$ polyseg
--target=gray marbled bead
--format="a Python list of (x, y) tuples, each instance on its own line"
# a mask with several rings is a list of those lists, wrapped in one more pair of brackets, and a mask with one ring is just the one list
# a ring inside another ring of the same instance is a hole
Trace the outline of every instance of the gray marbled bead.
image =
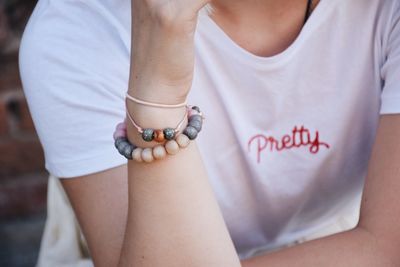
[(123, 142), (127, 141), (127, 138), (123, 137), (119, 137), (121, 138), (117, 138), (115, 141), (115, 143), (114, 143), (116, 148), (118, 148), (119, 145)]
[(133, 159), (132, 156), (132, 151), (137, 148), (136, 147), (135, 145), (130, 143), (128, 139), (124, 137), (120, 137), (122, 138), (117, 138), (115, 141), (115, 146), (120, 154), (127, 158), (128, 159)]
[(128, 159), (132, 159), (132, 152), (135, 148), (132, 144), (128, 144), (128, 146), (127, 146), (123, 149), (122, 154), (124, 156)]
[(173, 140), (175, 136), (175, 130), (171, 128), (167, 128), (163, 130), (164, 136), (166, 140)]
[(203, 122), (203, 119), (201, 115), (192, 115), (191, 117), (190, 115), (189, 121), (198, 121)]
[(199, 132), (201, 131), (202, 127), (202, 122), (198, 120), (190, 120), (188, 124), (188, 125), (193, 127)]
[(198, 131), (194, 127), (189, 125), (190, 126), (188, 126), (184, 129), (183, 134), (185, 134), (190, 140), (194, 140), (197, 136), (198, 135)]
[(143, 140), (147, 142), (151, 142), (154, 138), (154, 130), (149, 128), (145, 129), (144, 128), (142, 135)]
[(127, 141), (123, 141), (119, 143), (117, 147), (118, 150), (122, 155), (124, 150), (126, 150), (124, 149), (130, 145)]

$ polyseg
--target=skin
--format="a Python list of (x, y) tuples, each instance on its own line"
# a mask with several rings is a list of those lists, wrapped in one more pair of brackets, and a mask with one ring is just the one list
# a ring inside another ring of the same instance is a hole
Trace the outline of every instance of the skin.
[[(380, 121), (368, 168), (368, 174), (362, 202), (360, 222), (354, 229), (239, 262), (211, 188), (195, 142), (174, 156), (151, 164), (130, 162), (126, 165), (85, 176), (61, 180), (71, 202), (88, 243), (95, 266), (243, 266), (247, 267), (266, 266), (399, 266), (400, 262), (397, 249), (400, 245), (400, 227), (397, 222), (400, 214), (400, 207), (397, 203), (397, 192), (400, 188), (399, 170), (400, 150), (396, 137), (400, 135), (400, 115), (382, 115)], [(284, 51), (297, 36), (301, 28), (305, 1), (296, 0), (276, 1), (245, 1), (222, 0), (213, 2), (216, 8), (213, 18), (236, 42), (249, 51), (260, 56), (269, 56)], [(190, 84), (190, 62), (178, 61), (175, 70), (180, 66), (184, 71), (167, 74), (163, 72), (146, 74), (146, 68), (139, 64), (140, 54), (135, 52), (131, 62), (130, 93), (140, 98), (156, 102), (161, 98), (172, 103), (180, 102), (187, 95), (186, 86)], [(181, 118), (183, 110), (159, 110), (129, 103), (128, 109), (134, 113), (139, 123), (146, 123), (156, 128), (173, 124)], [(188, 40), (187, 35), (178, 32), (167, 22), (163, 27), (169, 28), (177, 39)], [(128, 123), (128, 136), (131, 141), (141, 143), (135, 131)], [(151, 86), (143, 87), (151, 78)], [(145, 48), (152, 47), (143, 40)], [(142, 27), (156, 27), (150, 23)], [(164, 77), (180, 77), (169, 80)], [(163, 32), (158, 27), (152, 30)], [(189, 15), (185, 21), (192, 21)], [(246, 31), (253, 24), (252, 31)], [(261, 40), (255, 36), (264, 36)]]

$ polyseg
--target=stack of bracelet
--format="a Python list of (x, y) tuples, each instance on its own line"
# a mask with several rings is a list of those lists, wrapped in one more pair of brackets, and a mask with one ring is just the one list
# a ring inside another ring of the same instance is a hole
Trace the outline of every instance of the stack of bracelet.
[[(197, 106), (189, 106), (185, 103), (176, 105), (167, 105), (151, 103), (139, 100), (127, 94), (127, 98), (141, 104), (159, 107), (168, 107), (166, 108), (185, 106), (186, 110), (185, 115), (176, 128), (154, 129), (148, 128), (144, 129), (137, 125), (137, 124), (130, 115), (127, 108), (126, 109), (127, 116), (137, 130), (141, 135), (143, 140), (147, 142), (155, 141), (159, 143), (163, 143), (150, 148), (142, 148), (138, 147), (134, 144), (130, 143), (127, 137), (127, 119), (117, 125), (113, 137), (115, 141), (115, 146), (121, 155), (125, 157), (129, 160), (133, 159), (138, 162), (144, 162), (149, 163), (166, 157), (166, 155), (174, 155), (178, 153), (180, 149), (188, 146), (191, 140), (196, 139), (197, 135), (201, 131), (204, 118), (203, 114)], [(187, 116), (188, 120), (188, 123), (181, 134), (179, 131)]]

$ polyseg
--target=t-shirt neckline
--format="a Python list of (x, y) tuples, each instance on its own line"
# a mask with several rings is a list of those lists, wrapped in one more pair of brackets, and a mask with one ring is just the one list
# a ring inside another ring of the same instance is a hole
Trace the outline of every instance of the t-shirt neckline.
[[(211, 34), (212, 39), (216, 40), (223, 46), (225, 50), (229, 51), (239, 60), (252, 65), (256, 64), (260, 64), (264, 66), (271, 65), (282, 64), (288, 61), (294, 53), (309, 35), (318, 25), (323, 15), (326, 8), (332, 1), (324, 0), (320, 0), (319, 4), (315, 8), (308, 20), (301, 30), (299, 34), (293, 42), (283, 51), (275, 55), (265, 57), (256, 55), (245, 49), (238, 44), (226, 33), (222, 29), (214, 20), (205, 13), (198, 17), (203, 18), (203, 19), (199, 24), (199, 28), (205, 27), (206, 34)], [(218, 35), (218, 39), (214, 37)]]

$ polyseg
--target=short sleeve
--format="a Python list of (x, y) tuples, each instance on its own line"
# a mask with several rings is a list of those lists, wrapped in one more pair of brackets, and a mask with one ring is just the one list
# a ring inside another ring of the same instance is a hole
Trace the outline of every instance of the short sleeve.
[(48, 172), (59, 178), (69, 178), (94, 173), (124, 164), (128, 161), (115, 150), (112, 136), (116, 125), (125, 118), (124, 95), (127, 89), (129, 73), (129, 51), (126, 40), (128, 33), (119, 25), (113, 25), (97, 11), (84, 3), (86, 1), (39, 1), (24, 32), (19, 53), (19, 65), (23, 88), (39, 139), (45, 153), (45, 167)]
[(391, 114), (400, 113), (400, 16), (399, 1), (393, 1), (394, 3), (393, 14), (390, 18), (389, 33), (383, 49), (383, 54), (384, 62), (381, 69), (381, 77), (383, 81), (383, 87), (381, 95), (381, 105), (380, 114)]

